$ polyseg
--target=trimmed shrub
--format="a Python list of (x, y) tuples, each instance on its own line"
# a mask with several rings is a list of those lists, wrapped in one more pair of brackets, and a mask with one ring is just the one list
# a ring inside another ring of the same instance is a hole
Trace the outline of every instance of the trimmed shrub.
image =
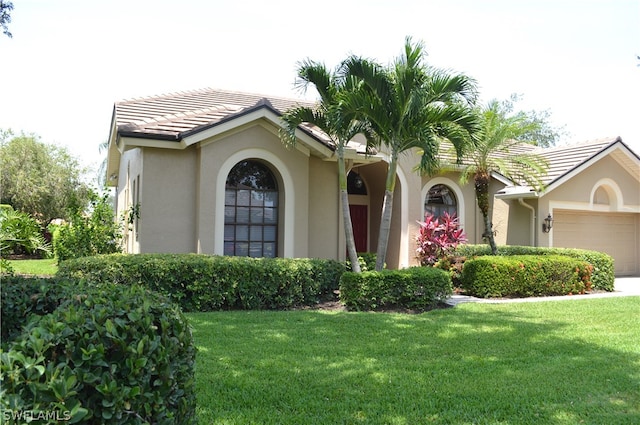
[(465, 261), (461, 279), (463, 287), (469, 295), (481, 297), (519, 297), (582, 294), (591, 289), (591, 276), (592, 266), (585, 261), (565, 256), (552, 255), (544, 256), (483, 256)]
[(31, 316), (43, 316), (53, 312), (66, 299), (70, 298), (73, 291), (73, 287), (53, 279), (47, 279), (27, 277), (9, 276), (2, 278), (2, 290), (0, 296), (2, 308), (0, 312), (1, 328), (1, 337), (3, 344), (14, 339), (19, 335)]
[[(376, 261), (377, 255), (375, 252), (358, 252), (358, 258), (361, 270), (362, 271), (370, 271), (375, 270)], [(352, 271), (351, 262), (348, 258), (346, 261), (346, 271)]]
[[(68, 282), (28, 281), (13, 280), (3, 283), (3, 291), (14, 292), (10, 297), (3, 297), (3, 320), (6, 300), (14, 300), (11, 309), (23, 317), (28, 316), (28, 323), (0, 355), (2, 375), (2, 390), (1, 405), (5, 412), (29, 412), (39, 418), (38, 412), (47, 414), (48, 423), (87, 421), (93, 423), (128, 424), (195, 424), (195, 393), (194, 372), (195, 350), (190, 329), (179, 308), (160, 295), (141, 288), (110, 285), (95, 287)], [(15, 294), (24, 294), (30, 300), (14, 301), (21, 297)], [(54, 289), (46, 288), (50, 283), (58, 286)], [(22, 285), (30, 288), (24, 292)]]
[(347, 272), (342, 275), (340, 282), (340, 299), (348, 308), (358, 310), (373, 310), (385, 308), (402, 308), (423, 310), (434, 307), (449, 297), (452, 293), (451, 279), (447, 273), (439, 269), (423, 267), (415, 267), (401, 270), (384, 270), (380, 272), (374, 271), (358, 273)]
[[(592, 289), (608, 291), (614, 291), (615, 278), (613, 258), (607, 254), (601, 252), (590, 250), (567, 248), (554, 248), (522, 246), (498, 246), (498, 256), (521, 255), (562, 255), (567, 256), (585, 261), (592, 265), (593, 269), (591, 277)], [(462, 257), (470, 258), (492, 254), (488, 245), (461, 245), (456, 248), (455, 255)]]
[(229, 309), (282, 309), (315, 304), (338, 289), (340, 276), (345, 270), (344, 263), (332, 260), (311, 259), (259, 258), (200, 255), (196, 254), (141, 254), (133, 255), (115, 254), (74, 259), (63, 262), (59, 265), (57, 276), (85, 280), (92, 283), (114, 283), (126, 285), (139, 284), (164, 295), (180, 305), (183, 311), (211, 311)]

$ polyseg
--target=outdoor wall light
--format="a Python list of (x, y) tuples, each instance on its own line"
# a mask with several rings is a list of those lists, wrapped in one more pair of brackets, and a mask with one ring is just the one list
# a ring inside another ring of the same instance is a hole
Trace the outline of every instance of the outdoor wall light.
[(547, 217), (544, 220), (542, 224), (542, 229), (544, 233), (549, 233), (549, 232), (552, 228), (553, 223), (553, 219), (550, 213), (549, 213)]
[(355, 173), (354, 183), (355, 187), (359, 189), (363, 187), (364, 183), (361, 177), (358, 173), (354, 171)]

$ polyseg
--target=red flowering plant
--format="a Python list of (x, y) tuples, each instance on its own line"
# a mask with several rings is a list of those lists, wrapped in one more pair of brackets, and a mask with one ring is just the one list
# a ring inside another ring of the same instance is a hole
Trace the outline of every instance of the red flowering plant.
[(464, 231), (460, 228), (459, 221), (456, 215), (445, 212), (444, 215), (438, 218), (426, 213), (424, 222), (417, 221), (420, 225), (420, 230), (416, 238), (417, 246), (416, 250), (418, 259), (422, 265), (434, 266), (440, 260), (450, 256), (458, 245), (467, 241)]

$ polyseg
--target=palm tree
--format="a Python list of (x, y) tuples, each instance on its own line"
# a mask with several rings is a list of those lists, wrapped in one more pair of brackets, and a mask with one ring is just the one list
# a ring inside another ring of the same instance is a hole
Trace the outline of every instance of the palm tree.
[(323, 64), (307, 60), (298, 65), (298, 86), (302, 89), (306, 89), (311, 84), (315, 87), (320, 96), (320, 101), (315, 108), (299, 106), (285, 112), (282, 117), (284, 126), (280, 133), (281, 138), (286, 145), (294, 145), (297, 141), (296, 130), (300, 124), (307, 123), (316, 126), (328, 136), (335, 147), (338, 167), (338, 175), (342, 212), (347, 250), (353, 272), (361, 272), (357, 254), (349, 206), (347, 183), (347, 173), (344, 152), (348, 142), (356, 135), (360, 133), (367, 135), (368, 131), (364, 123), (355, 119), (355, 115), (344, 107), (348, 104), (347, 99), (354, 94), (353, 80), (338, 73), (331, 73)]
[(411, 38), (406, 38), (403, 55), (397, 58), (391, 68), (385, 68), (368, 60), (354, 56), (346, 60), (344, 66), (346, 74), (360, 79), (360, 95), (352, 98), (356, 103), (350, 108), (358, 111), (362, 119), (367, 121), (376, 137), (378, 144), (386, 147), (389, 157), (388, 168), (377, 249), (376, 270), (381, 270), (384, 266), (390, 230), (398, 158), (401, 153), (414, 149), (421, 153), (420, 163), (416, 168), (425, 174), (436, 170), (439, 141), (450, 140), (460, 156), (471, 131), (476, 130), (476, 119), (469, 106), (475, 101), (476, 93), (475, 81), (463, 75), (451, 75), (445, 71), (429, 68), (423, 65), (424, 49), (421, 43), (412, 44)]
[(494, 255), (497, 251), (489, 212), (490, 208), (489, 185), (492, 172), (497, 172), (518, 184), (527, 184), (537, 189), (542, 186), (542, 178), (547, 170), (547, 162), (541, 157), (518, 148), (522, 146), (522, 140), (539, 131), (540, 122), (529, 120), (525, 114), (519, 114), (512, 116), (508, 116), (499, 102), (493, 99), (485, 108), (475, 109), (482, 126), (476, 134), (474, 148), (468, 151), (467, 159), (468, 165), (463, 167), (460, 180), (462, 184), (466, 184), (472, 177), (474, 181), (475, 191), (478, 206), (483, 216), (484, 226), (483, 239), (488, 242)]

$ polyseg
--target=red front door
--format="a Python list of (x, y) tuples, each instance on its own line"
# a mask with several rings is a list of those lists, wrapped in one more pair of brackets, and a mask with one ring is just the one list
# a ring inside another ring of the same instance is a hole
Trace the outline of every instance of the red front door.
[(368, 242), (367, 238), (368, 230), (368, 207), (365, 205), (350, 205), (350, 212), (356, 248), (356, 252), (368, 252)]

